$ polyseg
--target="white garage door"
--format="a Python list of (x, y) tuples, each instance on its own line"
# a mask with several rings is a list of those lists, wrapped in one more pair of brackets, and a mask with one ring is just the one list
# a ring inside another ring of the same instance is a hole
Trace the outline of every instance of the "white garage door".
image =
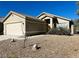
[(7, 24), (6, 27), (6, 34), (9, 35), (23, 35), (23, 30), (22, 26), (23, 28), (22, 23), (13, 23), (11, 24)]

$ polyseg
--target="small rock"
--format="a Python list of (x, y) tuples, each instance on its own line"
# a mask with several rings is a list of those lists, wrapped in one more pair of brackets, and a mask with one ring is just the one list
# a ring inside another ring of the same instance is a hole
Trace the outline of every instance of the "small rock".
[(39, 45), (35, 44), (32, 46), (32, 50), (35, 51), (36, 51), (38, 46)]
[(11, 39), (11, 42), (15, 42), (15, 39)]

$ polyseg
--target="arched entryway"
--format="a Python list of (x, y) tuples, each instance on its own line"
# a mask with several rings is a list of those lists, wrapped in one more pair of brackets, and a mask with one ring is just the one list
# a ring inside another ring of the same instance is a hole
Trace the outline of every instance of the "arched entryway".
[(50, 19), (46, 19), (43, 21), (46, 21), (48, 28), (47, 30), (49, 31), (51, 29), (50, 24)]

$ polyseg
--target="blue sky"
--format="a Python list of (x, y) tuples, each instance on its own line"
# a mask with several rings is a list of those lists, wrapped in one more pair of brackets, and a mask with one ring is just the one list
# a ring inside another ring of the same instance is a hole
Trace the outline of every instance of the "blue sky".
[(76, 13), (76, 11), (78, 7), (76, 4), (76, 1), (15, 1), (17, 2), (13, 1), (6, 1), (8, 2), (4, 1), (5, 2), (1, 1), (0, 2), (0, 17), (2, 17), (6, 16), (8, 12), (12, 10), (13, 11), (17, 11), (15, 12), (26, 14), (27, 15), (36, 16), (43, 12), (45, 12), (57, 15), (72, 19), (76, 19), (79, 18), (79, 17)]

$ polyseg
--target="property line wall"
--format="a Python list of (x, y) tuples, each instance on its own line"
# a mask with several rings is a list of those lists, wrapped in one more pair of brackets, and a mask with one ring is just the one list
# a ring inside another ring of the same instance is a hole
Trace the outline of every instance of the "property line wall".
[(47, 31), (47, 23), (42, 21), (43, 22), (37, 21), (33, 20), (35, 21), (26, 19), (26, 34), (29, 35), (38, 34), (42, 33), (46, 33)]

